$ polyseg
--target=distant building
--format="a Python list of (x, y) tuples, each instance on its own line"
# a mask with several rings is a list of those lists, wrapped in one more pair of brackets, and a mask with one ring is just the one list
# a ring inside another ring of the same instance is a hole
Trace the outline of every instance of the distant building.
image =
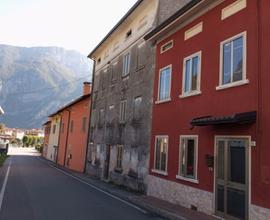
[(45, 159), (46, 158), (54, 162), (56, 162), (58, 149), (59, 145), (59, 134), (61, 122), (61, 115), (56, 112), (56, 113), (51, 114), (49, 117), (51, 127), (49, 137), (48, 144), (45, 151), (46, 151)]
[(49, 144), (49, 139), (51, 131), (51, 121), (49, 120), (43, 124), (44, 136), (44, 142), (43, 147), (42, 156), (46, 158), (47, 157), (47, 153)]
[(61, 165), (66, 167), (72, 170), (80, 172), (84, 172), (86, 156), (88, 135), (89, 130), (90, 108), (91, 104), (90, 100), (91, 94), (91, 84), (85, 81), (83, 89), (83, 95), (69, 103), (57, 111), (61, 118), (61, 122), (59, 138), (59, 146), (58, 151), (57, 158), (56, 162)]

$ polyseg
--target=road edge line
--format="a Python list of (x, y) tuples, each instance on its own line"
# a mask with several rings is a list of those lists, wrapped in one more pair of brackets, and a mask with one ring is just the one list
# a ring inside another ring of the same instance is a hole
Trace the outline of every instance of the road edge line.
[(0, 212), (1, 212), (3, 201), (6, 187), (7, 183), (10, 170), (12, 160), (10, 160), (7, 171), (5, 177), (1, 190), (0, 195)]
[(125, 200), (110, 193), (100, 188), (85, 181), (80, 178), (73, 175), (65, 171), (54, 166), (50, 164), (48, 164), (49, 166), (70, 177), (77, 180), (78, 181), (87, 185), (96, 190), (105, 194), (110, 197), (115, 199), (133, 208), (139, 211), (144, 214), (148, 214), (149, 213), (145, 210), (133, 204), (132, 203)]

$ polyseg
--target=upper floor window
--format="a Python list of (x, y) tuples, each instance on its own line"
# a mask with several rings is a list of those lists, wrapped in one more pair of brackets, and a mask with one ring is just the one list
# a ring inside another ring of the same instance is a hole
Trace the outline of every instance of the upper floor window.
[(222, 88), (227, 87), (234, 86), (246, 83), (248, 82), (246, 79), (246, 32), (243, 33), (227, 40), (221, 43), (220, 77), (220, 86), (217, 88)]
[(126, 118), (126, 112), (127, 104), (127, 100), (123, 100), (120, 102), (120, 106), (119, 121), (121, 122), (125, 122)]
[(164, 174), (167, 173), (167, 168), (168, 150), (168, 136), (157, 136), (156, 138), (155, 145), (155, 149), (154, 166), (154, 171), (160, 172)]
[(130, 60), (131, 62), (130, 57), (131, 57), (130, 52), (126, 54), (125, 54), (123, 58), (123, 69), (122, 76), (124, 77), (128, 75), (130, 71)]
[(53, 127), (53, 134), (55, 134), (56, 130), (56, 124), (54, 124)]
[(160, 51), (160, 53), (164, 53), (165, 52), (173, 47), (173, 40), (170, 40), (172, 41), (167, 42), (161, 46)]
[(158, 101), (165, 101), (170, 100), (171, 81), (171, 65), (160, 70), (159, 76), (159, 80), (158, 97)]
[(99, 126), (102, 126), (104, 122), (104, 113), (105, 115), (104, 109), (100, 109), (99, 111), (99, 115), (98, 122)]
[(184, 59), (183, 68), (183, 79), (182, 92), (182, 96), (187, 96), (200, 93), (200, 84), (201, 64), (201, 52), (198, 52)]
[(180, 154), (179, 163), (179, 174), (177, 177), (181, 179), (182, 178), (193, 181), (195, 180), (196, 183), (197, 179), (197, 164), (198, 140), (198, 136), (180, 136), (180, 141), (179, 156)]
[(64, 123), (63, 121), (61, 128), (62, 133), (64, 133)]
[(70, 123), (70, 131), (72, 134), (73, 131), (74, 123), (73, 119)]
[(134, 117), (135, 119), (139, 119), (139, 118), (141, 114), (141, 109), (142, 97), (140, 96), (135, 98), (134, 99)]
[(84, 117), (82, 119), (82, 132), (86, 132), (87, 123), (86, 125), (87, 122), (87, 118), (85, 117)]

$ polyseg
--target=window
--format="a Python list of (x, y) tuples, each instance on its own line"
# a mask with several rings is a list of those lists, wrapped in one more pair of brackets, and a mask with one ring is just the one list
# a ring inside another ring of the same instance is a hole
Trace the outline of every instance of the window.
[(242, 33), (242, 34), (236, 36), (232, 38), (221, 43), (221, 59), (220, 61), (221, 63), (220, 68), (221, 66), (220, 73), (220, 87), (236, 85), (240, 84), (247, 83), (246, 78), (246, 33)]
[(171, 81), (171, 65), (169, 66), (164, 68), (160, 70), (159, 81), (158, 101), (165, 101), (170, 100)]
[(111, 123), (113, 120), (113, 116), (114, 110), (113, 112), (114, 108), (114, 105), (110, 105), (109, 107), (108, 116), (108, 121)]
[(124, 55), (123, 60), (123, 70), (122, 77), (124, 77), (128, 75), (130, 71), (130, 53), (128, 53)]
[(179, 157), (179, 176), (176, 176), (179, 178), (195, 180), (197, 180), (197, 160), (198, 136), (180, 136), (180, 140)]
[(82, 119), (82, 131), (85, 132), (86, 132), (86, 127), (87, 119), (88, 118), (84, 117)]
[(116, 62), (112, 64), (111, 67), (111, 82), (115, 82), (117, 79), (117, 66), (118, 62)]
[(99, 126), (102, 126), (104, 122), (104, 109), (100, 109), (99, 114), (98, 122)]
[(161, 46), (160, 53), (164, 53), (165, 52), (173, 47), (173, 40), (170, 41)]
[(61, 130), (63, 134), (64, 132), (64, 123), (62, 123)]
[(123, 152), (123, 146), (121, 145), (117, 145), (117, 154), (116, 169), (118, 170), (122, 170), (122, 166)]
[(119, 117), (120, 122), (125, 122), (126, 118), (126, 112), (127, 104), (127, 100), (124, 100), (120, 102), (120, 111), (119, 116), (120, 118)]
[(73, 119), (70, 123), (70, 132), (72, 133), (73, 132), (73, 128), (74, 124)]
[(141, 114), (141, 109), (142, 97), (140, 96), (135, 98), (134, 99), (134, 110), (133, 114), (134, 112), (134, 117), (135, 119), (139, 119), (139, 118)]
[(130, 37), (131, 35), (132, 37), (132, 29), (130, 29), (126, 34), (126, 39)]
[(55, 134), (56, 130), (56, 125), (54, 123), (53, 128), (53, 134)]
[(183, 68), (183, 77), (182, 92), (182, 96), (186, 96), (200, 93), (200, 84), (201, 64), (201, 52), (196, 53), (184, 59)]
[(161, 170), (161, 173), (166, 174), (167, 170), (167, 165), (168, 147), (168, 136), (158, 136), (156, 137), (155, 146), (155, 161), (154, 168), (153, 172), (160, 172)]

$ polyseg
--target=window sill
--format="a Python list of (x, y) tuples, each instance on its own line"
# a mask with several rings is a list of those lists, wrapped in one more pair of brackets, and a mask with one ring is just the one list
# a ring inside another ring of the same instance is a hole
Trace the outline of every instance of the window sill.
[(249, 80), (248, 79), (244, 79), (246, 80), (243, 80), (227, 84), (224, 85), (220, 85), (216, 87), (216, 90), (221, 90), (234, 87), (240, 86), (244, 85), (249, 84)]
[(185, 177), (178, 175), (176, 175), (176, 179), (185, 181), (197, 184), (199, 184), (199, 181), (197, 179), (193, 179)]
[(122, 80), (124, 80), (124, 81), (129, 79), (129, 73), (125, 75), (122, 75)]
[(203, 92), (199, 91), (195, 91), (193, 92), (192, 92), (184, 94), (179, 95), (179, 98), (186, 98), (199, 95)]
[(154, 169), (150, 170), (154, 173), (166, 176), (168, 176), (168, 172), (167, 171), (163, 171)]
[(169, 102), (171, 101), (171, 98), (163, 100), (159, 100), (155, 101), (155, 104), (159, 104)]

